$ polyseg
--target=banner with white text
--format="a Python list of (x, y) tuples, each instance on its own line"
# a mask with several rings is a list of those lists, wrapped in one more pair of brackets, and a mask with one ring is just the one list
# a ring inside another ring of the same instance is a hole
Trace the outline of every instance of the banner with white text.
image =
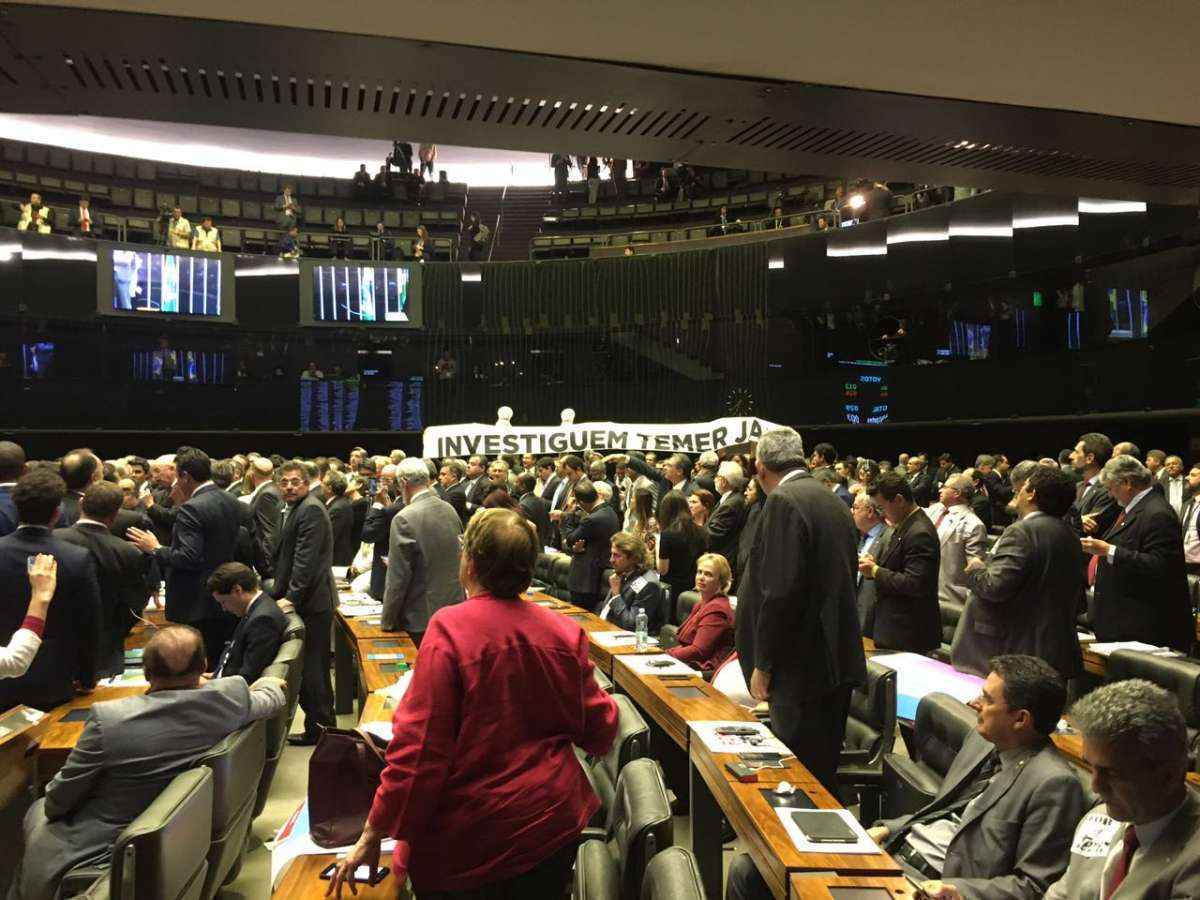
[(531, 454), (538, 456), (553, 456), (590, 450), (616, 452), (634, 450), (659, 453), (685, 452), (693, 454), (756, 442), (762, 433), (781, 426), (755, 417), (727, 417), (703, 423), (660, 424), (622, 424), (610, 422), (598, 422), (542, 427), (498, 426), (478, 423), (427, 427), (423, 434), (423, 457), (438, 460), (448, 457), (468, 457), (472, 455)]

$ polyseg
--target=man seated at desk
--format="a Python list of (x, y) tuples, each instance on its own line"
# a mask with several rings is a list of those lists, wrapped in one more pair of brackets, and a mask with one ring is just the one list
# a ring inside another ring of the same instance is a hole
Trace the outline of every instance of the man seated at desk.
[(257, 574), (245, 564), (231, 561), (220, 566), (208, 578), (207, 587), (221, 608), (237, 617), (239, 620), (214, 672), (216, 678), (240, 676), (249, 684), (255, 682), (274, 659), (282, 643), (288, 620), (276, 600), (261, 590)]
[(123, 829), (147, 808), (175, 776), (189, 769), (220, 740), (254, 721), (276, 714), (285, 704), (284, 681), (266, 676), (250, 687), (240, 678), (222, 678), (201, 684), (207, 654), (200, 633), (187, 625), (170, 625), (159, 630), (144, 647), (143, 670), (149, 685), (148, 693), (94, 704), (83, 732), (64, 765), (47, 786), (45, 796), (34, 803), (24, 818), (24, 855), (10, 892), (8, 900), (52, 900), (65, 873), (80, 864), (108, 864), (112, 845)]
[[(979, 721), (957, 754), (936, 797), (916, 813), (880, 823), (867, 831), (932, 898), (955, 897), (971, 900), (1039, 899), (1066, 868), (1073, 830), (1085, 806), (1082, 784), (1050, 740), (1066, 702), (1066, 687), (1061, 677), (1048, 663), (1030, 656), (1008, 655), (994, 658), (979, 698), (972, 702)], [(741, 855), (730, 868), (727, 900), (771, 896), (749, 857)]]
[(648, 622), (648, 634), (655, 637), (666, 621), (662, 589), (656, 572), (650, 569), (645, 543), (638, 537), (627, 532), (619, 532), (610, 539), (610, 563), (613, 569), (609, 582), (609, 592), (600, 609), (600, 617), (630, 631), (635, 630), (638, 609), (645, 610)]

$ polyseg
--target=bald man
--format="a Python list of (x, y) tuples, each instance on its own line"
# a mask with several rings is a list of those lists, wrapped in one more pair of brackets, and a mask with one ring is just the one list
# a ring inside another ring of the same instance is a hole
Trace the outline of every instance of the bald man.
[(37, 900), (53, 898), (64, 873), (86, 860), (108, 864), (112, 844), (124, 828), (143, 812), (176, 775), (194, 767), (216, 742), (251, 723), (279, 712), (286, 702), (284, 681), (264, 676), (249, 687), (240, 676), (203, 682), (206, 652), (200, 633), (187, 625), (171, 625), (159, 630), (144, 647), (143, 670), (149, 685), (148, 693), (94, 704), (84, 729), (65, 764), (47, 786), (44, 798), (35, 802), (24, 818), (25, 852), (8, 900)]
[(264, 579), (271, 576), (274, 553), (278, 540), (283, 504), (282, 496), (274, 480), (274, 466), (270, 459), (259, 457), (250, 462), (249, 469), (253, 487), (249, 493), (239, 498), (241, 502), (249, 504), (252, 523), (255, 568)]

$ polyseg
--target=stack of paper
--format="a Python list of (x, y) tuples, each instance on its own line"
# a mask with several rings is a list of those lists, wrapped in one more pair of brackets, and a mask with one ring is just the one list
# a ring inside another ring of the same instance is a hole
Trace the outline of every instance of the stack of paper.
[[(776, 753), (785, 758), (793, 756), (791, 750), (785, 745), (764, 725), (758, 722), (734, 721), (688, 721), (689, 727), (703, 742), (708, 749), (717, 753)], [(720, 731), (734, 729), (740, 731), (752, 729), (754, 734), (721, 734)]]
[(1090, 644), (1087, 649), (1097, 654), (1105, 657), (1118, 650), (1128, 650), (1156, 654), (1169, 654), (1173, 652), (1169, 648), (1161, 647), (1138, 641), (1118, 641), (1114, 642), (1099, 642)]

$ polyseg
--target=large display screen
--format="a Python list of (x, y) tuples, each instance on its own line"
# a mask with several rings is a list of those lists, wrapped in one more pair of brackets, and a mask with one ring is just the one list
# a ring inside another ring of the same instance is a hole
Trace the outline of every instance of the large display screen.
[(133, 376), (135, 380), (156, 381), (196, 384), (220, 384), (226, 381), (225, 353), (221, 352), (186, 350), (167, 348), (133, 352)]
[(54, 360), (56, 345), (52, 342), (42, 341), (22, 344), (23, 368), (23, 378), (28, 379), (44, 379), (51, 376), (54, 366)]
[(344, 264), (306, 261), (301, 264), (300, 291), (300, 319), (303, 324), (360, 325), (374, 325), (415, 328), (422, 326), (421, 291), (421, 266), (402, 264)]
[(100, 312), (104, 314), (233, 320), (232, 263), (217, 255), (117, 245), (104, 245), (98, 257), (98, 302)]

